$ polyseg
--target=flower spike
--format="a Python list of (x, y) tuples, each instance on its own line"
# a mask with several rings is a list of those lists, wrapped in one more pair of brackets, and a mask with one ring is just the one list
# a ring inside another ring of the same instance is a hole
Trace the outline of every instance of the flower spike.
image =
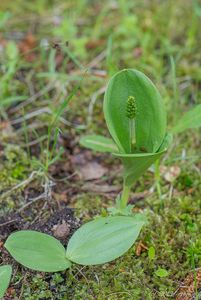
[(134, 150), (136, 142), (135, 122), (135, 120), (134, 120), (136, 116), (137, 108), (135, 97), (131, 96), (129, 96), (127, 100), (126, 111), (126, 116), (127, 116), (129, 120), (130, 134), (130, 152), (131, 154)]
[(127, 102), (126, 110), (126, 114), (129, 119), (134, 119), (136, 117), (137, 107), (135, 97), (131, 96), (129, 96)]

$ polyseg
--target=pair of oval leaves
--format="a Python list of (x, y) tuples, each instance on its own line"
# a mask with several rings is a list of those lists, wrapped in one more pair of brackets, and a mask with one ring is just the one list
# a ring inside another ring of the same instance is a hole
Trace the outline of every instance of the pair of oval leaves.
[(121, 216), (101, 217), (87, 223), (80, 227), (73, 235), (70, 239), (66, 250), (58, 240), (53, 237), (46, 234), (35, 231), (19, 231), (10, 235), (5, 244), (6, 248), (14, 258), (17, 261), (26, 267), (35, 270), (46, 272), (53, 272), (65, 270), (71, 266), (71, 262), (83, 265), (93, 265), (105, 263), (113, 260), (122, 255), (132, 246), (139, 234), (142, 227), (145, 222), (144, 216), (140, 214), (137, 214), (133, 217)]

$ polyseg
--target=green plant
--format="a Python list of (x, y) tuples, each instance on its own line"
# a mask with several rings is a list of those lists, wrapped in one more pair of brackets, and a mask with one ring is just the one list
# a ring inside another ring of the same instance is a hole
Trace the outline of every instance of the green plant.
[(133, 182), (141, 176), (155, 161), (159, 159), (166, 150), (171, 140), (171, 135), (166, 133), (166, 114), (163, 102), (158, 91), (151, 81), (142, 73), (136, 70), (126, 69), (119, 72), (111, 78), (106, 91), (104, 99), (104, 114), (108, 128), (113, 140), (103, 137), (94, 135), (82, 137), (80, 141), (81, 145), (97, 151), (110, 152), (116, 157), (121, 159), (124, 166), (123, 189), (121, 196), (117, 200), (117, 213), (126, 213), (129, 194)]
[(128, 250), (135, 241), (138, 236), (141, 229), (145, 222), (145, 217), (140, 214), (133, 215), (131, 205), (127, 205), (131, 186), (136, 179), (145, 172), (148, 167), (155, 161), (166, 151), (169, 140), (166, 134), (166, 116), (164, 106), (161, 98), (157, 90), (150, 80), (141, 72), (133, 70), (123, 70), (112, 77), (105, 94), (104, 107), (104, 112), (108, 128), (115, 142), (103, 137), (87, 137), (81, 139), (81, 143), (95, 150), (100, 149), (103, 151), (113, 152), (115, 156), (121, 159), (124, 165), (124, 180), (123, 191), (120, 197), (117, 198), (117, 207), (109, 210), (112, 216), (104, 217), (100, 217), (84, 225), (73, 234), (67, 246), (67, 250), (55, 239), (47, 235), (32, 231), (22, 231), (12, 234), (7, 240), (5, 246), (12, 256), (23, 265), (32, 269), (49, 272), (58, 271), (69, 268), (72, 262), (85, 265), (101, 264), (113, 260), (122, 255)]
[[(121, 159), (124, 165), (123, 188), (122, 194), (116, 198), (116, 207), (109, 209), (109, 216), (105, 217), (98, 217), (94, 220), (87, 223), (80, 227), (73, 235), (70, 239), (66, 249), (61, 245), (59, 241), (52, 237), (35, 231), (21, 231), (11, 234), (6, 241), (5, 246), (10, 253), (18, 262), (27, 267), (39, 271), (52, 272), (64, 270), (70, 267), (72, 262), (83, 265), (93, 265), (105, 263), (113, 260), (122, 255), (130, 248), (137, 238), (143, 225), (147, 222), (144, 214), (133, 214), (132, 209), (132, 205), (128, 205), (129, 193), (133, 182), (138, 178), (156, 161), (157, 161), (166, 150), (171, 141), (171, 134), (166, 134), (166, 115), (164, 106), (162, 100), (158, 91), (151, 81), (141, 72), (129, 69), (117, 73), (110, 81), (105, 94), (104, 103), (104, 113), (107, 125), (113, 140), (102, 136), (91, 135), (81, 138), (81, 144), (91, 149), (100, 151), (113, 153), (114, 156)], [(153, 259), (155, 254), (150, 252), (150, 259)], [(156, 276), (165, 276), (168, 274), (160, 274)]]
[(8, 288), (12, 272), (12, 267), (9, 265), (2, 265), (4, 266), (0, 266), (0, 299), (2, 299), (4, 295), (7, 288)]
[[(156, 185), (159, 196), (161, 196), (160, 183), (160, 168), (159, 160), (171, 143), (174, 135), (184, 132), (189, 129), (199, 128), (201, 125), (201, 104), (197, 105), (191, 110), (186, 113), (170, 128), (169, 133), (166, 133), (166, 115), (164, 105), (160, 95), (153, 83), (142, 73), (136, 70), (130, 69), (126, 69), (119, 72), (112, 77), (109, 83), (104, 100), (104, 113), (108, 129), (113, 139), (97, 135), (91, 135), (83, 136), (80, 140), (81, 145), (95, 151), (111, 153), (122, 160), (124, 167), (124, 181), (122, 195), (117, 198), (117, 206), (116, 213), (123, 213), (130, 211), (125, 209), (128, 201), (129, 193), (132, 184), (137, 179), (155, 162), (155, 175)], [(132, 116), (132, 106), (134, 114)]]

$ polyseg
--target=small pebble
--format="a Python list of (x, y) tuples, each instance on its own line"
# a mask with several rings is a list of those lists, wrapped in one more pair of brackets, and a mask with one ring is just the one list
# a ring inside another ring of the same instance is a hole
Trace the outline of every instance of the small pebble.
[(70, 228), (68, 224), (67, 224), (63, 219), (62, 224), (60, 224), (54, 225), (52, 229), (54, 237), (58, 238), (59, 239), (63, 240), (67, 238), (70, 232)]

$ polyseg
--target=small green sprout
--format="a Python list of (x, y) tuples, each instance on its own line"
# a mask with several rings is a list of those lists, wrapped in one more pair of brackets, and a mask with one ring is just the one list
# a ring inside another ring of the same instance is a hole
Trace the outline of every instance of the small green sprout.
[(126, 109), (126, 115), (129, 120), (130, 134), (130, 152), (131, 154), (134, 150), (135, 145), (136, 141), (135, 121), (135, 120), (137, 109), (137, 107), (135, 97), (131, 96), (129, 96), (127, 100)]

